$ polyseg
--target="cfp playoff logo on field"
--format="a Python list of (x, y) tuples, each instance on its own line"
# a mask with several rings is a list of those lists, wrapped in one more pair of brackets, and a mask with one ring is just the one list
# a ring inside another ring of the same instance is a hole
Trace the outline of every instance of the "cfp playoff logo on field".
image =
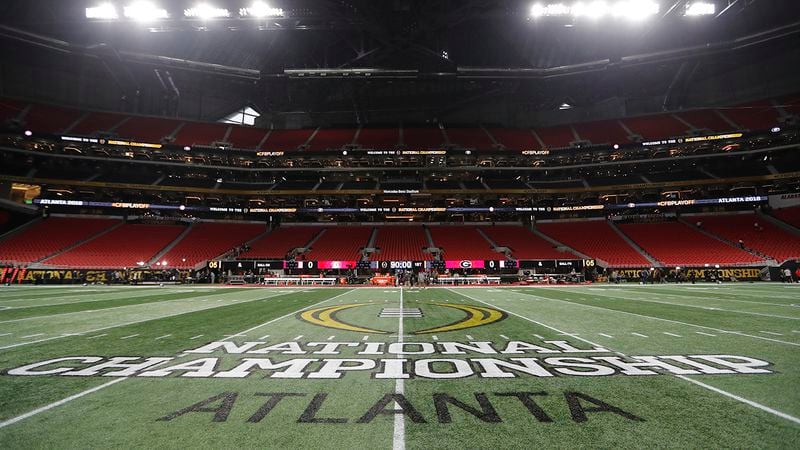
[[(442, 325), (410, 332), (409, 334), (419, 335), (454, 331), (488, 325), (504, 320), (508, 316), (503, 311), (488, 307), (459, 304), (429, 303), (430, 307), (455, 309), (466, 314), (461, 319)], [(317, 326), (360, 333), (383, 334), (390, 334), (394, 331), (387, 331), (349, 323), (340, 318), (339, 314), (347, 311), (375, 305), (367, 304), (346, 304), (312, 309), (301, 312), (296, 317), (300, 320)]]

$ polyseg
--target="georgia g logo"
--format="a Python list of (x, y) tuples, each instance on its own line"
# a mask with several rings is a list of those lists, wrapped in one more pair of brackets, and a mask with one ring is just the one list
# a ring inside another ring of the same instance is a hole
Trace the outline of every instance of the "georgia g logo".
[(463, 260), (459, 262), (461, 268), (467, 269), (472, 268), (472, 262), (469, 260)]

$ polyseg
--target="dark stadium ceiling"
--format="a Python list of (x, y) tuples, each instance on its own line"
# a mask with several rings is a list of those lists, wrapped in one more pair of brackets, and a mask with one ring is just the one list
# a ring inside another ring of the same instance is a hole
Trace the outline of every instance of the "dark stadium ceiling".
[[(433, 109), (433, 115), (466, 103), (499, 96), (514, 97), (523, 92), (530, 109), (552, 108), (568, 97), (572, 102), (590, 104), (612, 97), (669, 95), (685, 72), (702, 72), (702, 68), (684, 63), (704, 58), (723, 58), (727, 68), (788, 48), (796, 48), (800, 31), (800, 3), (795, 0), (717, 0), (719, 13), (711, 17), (686, 18), (682, 12), (687, 0), (661, 0), (660, 15), (640, 24), (622, 24), (604, 20), (574, 23), (563, 19), (532, 21), (527, 16), (533, 1), (405, 0), (273, 0), (269, 6), (284, 8), (284, 18), (255, 21), (224, 19), (203, 22), (182, 19), (179, 12), (194, 1), (161, 1), (175, 18), (160, 22), (157, 27), (130, 22), (91, 21), (84, 17), (84, 9), (100, 1), (3, 0), (0, 4), (0, 46), (12, 51), (10, 58), (39, 67), (58, 63), (51, 53), (79, 55), (102, 60), (108, 55), (133, 69), (115, 69), (138, 79), (155, 67), (173, 71), (181, 89), (190, 92), (192, 80), (179, 73), (201, 73), (257, 88), (231, 88), (232, 106), (246, 99), (263, 111), (287, 112), (293, 109), (312, 111), (361, 110), (370, 111), (395, 108)], [(370, 86), (367, 93), (362, 85), (341, 83), (332, 89), (329, 80), (339, 78), (384, 81)], [(212, 4), (236, 10), (249, 1), (217, 0)], [(587, 73), (600, 73), (589, 79), (574, 76)], [(558, 84), (544, 84), (552, 78), (565, 78)], [(413, 85), (398, 87), (390, 83), (408, 81)], [(629, 73), (614, 72), (630, 67)]]

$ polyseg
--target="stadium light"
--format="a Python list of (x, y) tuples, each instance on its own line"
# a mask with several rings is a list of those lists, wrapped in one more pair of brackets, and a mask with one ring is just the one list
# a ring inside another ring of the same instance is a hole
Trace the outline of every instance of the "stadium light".
[(129, 19), (146, 22), (161, 19), (165, 19), (169, 17), (168, 11), (148, 1), (138, 1), (128, 5), (123, 8), (123, 15)]
[(569, 5), (562, 3), (543, 4), (538, 2), (532, 6), (530, 12), (530, 18), (553, 17), (567, 17), (597, 19), (607, 16), (635, 21), (644, 19), (657, 14), (661, 8), (657, 2), (650, 0), (621, 0), (614, 2), (598, 1), (579, 1)]
[(184, 10), (184, 16), (188, 18), (196, 18), (204, 20), (230, 17), (230, 10), (223, 8), (219, 8), (206, 3), (202, 3)]
[(109, 3), (104, 3), (94, 7), (90, 7), (85, 9), (85, 14), (86, 18), (93, 19), (109, 20), (113, 19), (117, 19), (119, 16), (117, 10), (115, 6)]
[(34, 133), (30, 130), (26, 130), (25, 129), (24, 134), (27, 137), (31, 137), (33, 134)]
[(284, 15), (283, 9), (279, 8), (273, 8), (261, 1), (256, 1), (248, 7), (240, 8), (239, 13), (240, 17), (254, 17), (258, 18), (271, 17), (283, 17)]
[(686, 8), (684, 14), (686, 16), (699, 16), (712, 15), (716, 13), (716, 6), (714, 3), (702, 2), (694, 2), (686, 5)]

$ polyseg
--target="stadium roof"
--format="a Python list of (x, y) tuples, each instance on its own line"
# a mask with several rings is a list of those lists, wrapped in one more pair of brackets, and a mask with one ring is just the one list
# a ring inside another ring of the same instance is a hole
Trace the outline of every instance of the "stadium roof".
[[(165, 91), (179, 92), (184, 101), (198, 102), (191, 92), (209, 91), (209, 84), (230, 102), (199, 112), (200, 118), (214, 119), (249, 102), (271, 113), (347, 114), (329, 121), (371, 123), (403, 117), (412, 111), (426, 111), (410, 120), (437, 120), (452, 113), (495, 101), (526, 111), (553, 110), (569, 99), (570, 105), (592, 105), (611, 98), (680, 96), (680, 90), (694, 79), (716, 77), (743, 65), (791, 51), (793, 38), (800, 30), (796, 1), (721, 1), (716, 14), (708, 17), (683, 17), (686, 0), (662, 0), (659, 14), (642, 23), (622, 23), (613, 20), (529, 19), (530, 1), (399, 0), (380, 2), (362, 0), (270, 2), (284, 11), (283, 17), (255, 20), (234, 18), (203, 21), (185, 19), (180, 12), (193, 2), (169, 2), (171, 18), (153, 23), (87, 20), (83, 9), (98, 2), (54, 2), (38, 0), (6, 0), (0, 6), (0, 45), (7, 50), (6, 63), (59, 68), (51, 72), (69, 79), (76, 54), (99, 61), (126, 94), (163, 86)], [(215, 5), (237, 10), (243, 1), (217, 1)], [(153, 75), (153, 68), (170, 71), (169, 76)], [(673, 106), (687, 106), (681, 98), (672, 98)], [(53, 52), (70, 55), (64, 60), (53, 57)], [(766, 97), (778, 92), (760, 92), (755, 96)]]

